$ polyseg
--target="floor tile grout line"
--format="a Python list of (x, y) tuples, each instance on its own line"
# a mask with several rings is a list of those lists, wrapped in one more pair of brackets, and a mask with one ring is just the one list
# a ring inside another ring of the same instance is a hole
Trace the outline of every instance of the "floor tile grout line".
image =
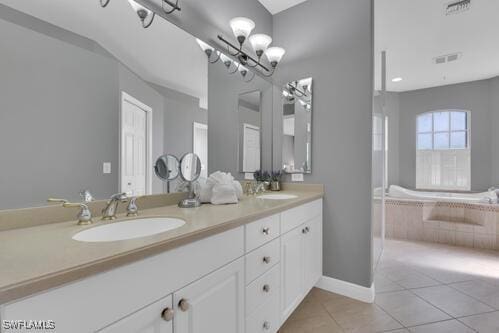
[[(499, 311), (499, 308), (497, 308), (494, 306), (490, 304), (486, 303), (482, 300), (481, 300), (473, 295), (471, 295), (459, 289), (458, 289), (451, 284), (448, 285), (448, 286), (453, 289), (471, 298), (472, 298), (477, 301), (493, 309), (495, 309), (495, 311)], [(475, 281), (477, 280), (472, 280)], [(467, 282), (469, 282), (468, 280)], [(458, 283), (460, 283), (459, 281)]]
[(342, 331), (346, 331), (345, 330), (342, 325), (339, 325), (341, 324), (337, 322), (337, 321), (327, 309), (322, 301), (319, 302), (321, 306), (325, 311), (330, 318), (339, 326)]

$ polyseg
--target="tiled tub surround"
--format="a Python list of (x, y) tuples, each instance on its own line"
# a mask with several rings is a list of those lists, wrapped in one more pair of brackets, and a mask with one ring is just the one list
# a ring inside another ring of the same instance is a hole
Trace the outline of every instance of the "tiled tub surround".
[(418, 200), (386, 198), (386, 238), (414, 240), (485, 249), (499, 250), (499, 205), (491, 204), (457, 203)]

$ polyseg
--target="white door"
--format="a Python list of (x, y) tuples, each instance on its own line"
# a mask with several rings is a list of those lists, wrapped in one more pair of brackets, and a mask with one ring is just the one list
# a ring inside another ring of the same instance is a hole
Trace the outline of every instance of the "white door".
[(244, 123), (243, 126), (243, 172), (255, 172), (261, 168), (260, 163), (260, 129), (259, 127)]
[(306, 229), (303, 235), (304, 275), (304, 280), (305, 292), (308, 292), (318, 281), (322, 275), (322, 217), (318, 216), (304, 225)]
[(303, 280), (304, 276), (303, 259), (303, 255), (302, 251), (303, 247), (303, 242), (302, 227), (297, 227), (281, 237), (281, 294), (282, 301), (281, 305), (282, 313), (282, 321), (284, 322), (301, 301), (303, 294)]
[(121, 123), (121, 192), (125, 192), (130, 196), (135, 196), (147, 194), (146, 184), (147, 152), (147, 110), (140, 106), (132, 98), (123, 98), (122, 104)]
[(244, 333), (244, 260), (242, 258), (195, 282), (179, 291), (174, 294), (174, 308), (175, 312), (174, 329), (175, 333)]
[(167, 320), (168, 318), (162, 316), (163, 312), (172, 311), (172, 296), (170, 295), (134, 313), (103, 329), (98, 331), (104, 333), (173, 333), (173, 319)]
[(200, 176), (206, 178), (207, 178), (208, 168), (207, 163), (208, 165), (208, 128), (206, 124), (203, 124), (195, 122), (193, 124), (193, 152), (200, 158), (201, 162), (201, 172)]

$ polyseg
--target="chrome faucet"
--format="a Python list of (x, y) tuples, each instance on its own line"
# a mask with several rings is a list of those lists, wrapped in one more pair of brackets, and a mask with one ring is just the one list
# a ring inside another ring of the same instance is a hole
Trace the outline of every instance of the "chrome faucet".
[(117, 208), (120, 201), (121, 202), (126, 202), (127, 197), (126, 193), (118, 193), (113, 195), (112, 195), (110, 199), (108, 201), (106, 206), (102, 211), (103, 217), (102, 215), (102, 220), (112, 220), (116, 219)]
[(77, 216), (78, 221), (78, 225), (88, 225), (93, 223), (91, 211), (86, 203), (71, 203), (64, 199), (58, 199), (50, 198), (49, 197), (48, 202), (53, 202), (62, 203), (62, 206), (66, 208), (78, 207), (81, 209), (80, 210)]
[(261, 183), (257, 183), (255, 187), (254, 194), (257, 194), (261, 192), (265, 192), (265, 186), (264, 182), (259, 182)]
[(495, 193), (496, 195), (496, 199), (495, 203), (499, 203), (499, 187), (495, 186), (488, 188), (489, 193), (491, 191)]

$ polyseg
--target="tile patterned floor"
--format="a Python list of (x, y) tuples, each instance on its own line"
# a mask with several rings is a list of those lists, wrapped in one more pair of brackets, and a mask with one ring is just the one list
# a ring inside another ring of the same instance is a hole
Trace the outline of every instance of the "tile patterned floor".
[(328, 333), (345, 332), (368, 333), (374, 332), (409, 333), (465, 333), (469, 332), (490, 333), (499, 333), (499, 252), (454, 247), (440, 244), (387, 240), (383, 256), (378, 266), (375, 278), (376, 300), (374, 304), (367, 304), (339, 295), (314, 288), (285, 323), (278, 333)]

